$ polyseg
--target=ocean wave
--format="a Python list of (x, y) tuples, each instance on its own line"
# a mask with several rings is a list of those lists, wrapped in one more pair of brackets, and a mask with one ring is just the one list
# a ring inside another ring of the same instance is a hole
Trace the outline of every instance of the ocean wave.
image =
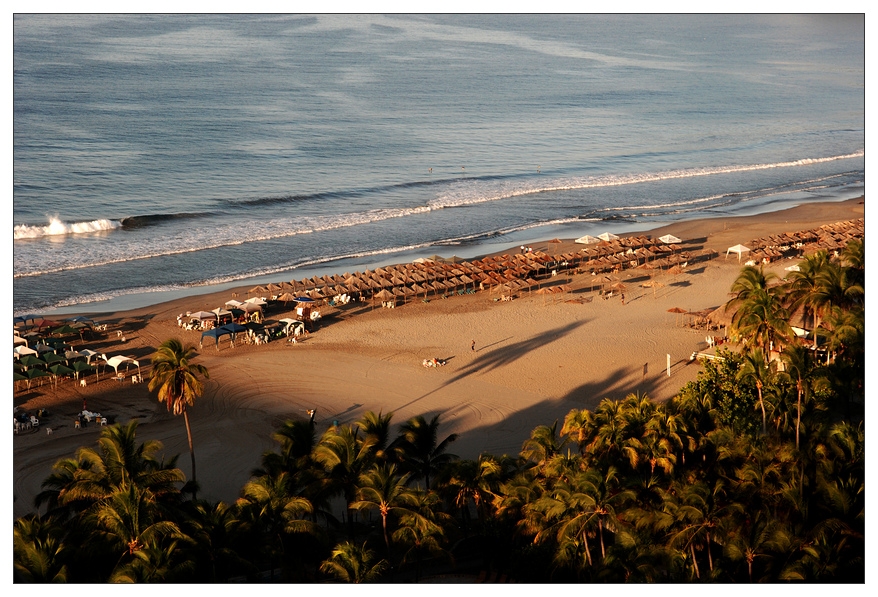
[[(763, 170), (782, 168), (790, 168), (864, 157), (865, 151), (859, 150), (853, 153), (819, 158), (804, 158), (788, 161), (762, 164), (734, 165), (684, 169), (621, 175), (610, 175), (581, 178), (555, 179), (549, 186), (535, 182), (509, 186), (491, 193), (473, 193), (472, 187), (462, 187), (459, 183), (456, 188), (441, 197), (429, 202), (429, 206), (433, 209), (452, 208), (545, 193), (629, 185), (652, 182)], [(631, 207), (621, 207), (620, 209), (631, 209)]]
[[(370, 223), (450, 208), (455, 208), (545, 193), (636, 184), (640, 183), (778, 168), (786, 168), (863, 157), (865, 152), (861, 150), (850, 154), (818, 158), (805, 158), (777, 163), (707, 167), (622, 175), (611, 175), (583, 178), (553, 179), (547, 184), (541, 180), (525, 179), (519, 177), (495, 176), (408, 182), (379, 188), (319, 193), (298, 196), (270, 197), (228, 202), (227, 205), (251, 208), (295, 201), (359, 196), (393, 188), (405, 189), (420, 186), (434, 186), (446, 190), (437, 198), (420, 205), (401, 208), (387, 208), (331, 216), (329, 221), (320, 221), (309, 227), (285, 226), (284, 230), (271, 231), (252, 237), (243, 236), (214, 243), (207, 246), (195, 246), (127, 257), (120, 260), (148, 258), (284, 237)], [(66, 223), (57, 216), (50, 217), (48, 225), (15, 225), (14, 240), (35, 239), (51, 236), (85, 234), (123, 229), (130, 230), (161, 224), (172, 220), (207, 218), (216, 212), (206, 211), (196, 213), (148, 214), (115, 219), (104, 218), (86, 222)], [(619, 206), (600, 211), (624, 211), (642, 209), (672, 209), (692, 204), (706, 204), (725, 196), (717, 196), (653, 205)], [(63, 270), (58, 268), (25, 274), (36, 275)], [(120, 261), (112, 260), (80, 266), (102, 265)]]
[(14, 226), (13, 236), (14, 240), (33, 239), (50, 236), (57, 236), (75, 234), (88, 234), (113, 230), (120, 228), (122, 224), (119, 220), (99, 219), (83, 222), (66, 223), (57, 216), (50, 216), (48, 224), (43, 226), (22, 224)]

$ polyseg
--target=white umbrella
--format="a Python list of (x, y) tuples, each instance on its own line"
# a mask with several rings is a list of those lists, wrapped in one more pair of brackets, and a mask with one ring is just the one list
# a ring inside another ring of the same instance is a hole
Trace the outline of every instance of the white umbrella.
[(616, 240), (620, 237), (612, 233), (606, 232), (599, 235), (598, 238), (604, 241), (608, 242), (612, 240)]
[(669, 234), (658, 238), (658, 240), (666, 244), (676, 244), (682, 242), (681, 239)]
[(601, 239), (590, 235), (585, 235), (577, 239), (573, 242), (581, 244), (595, 244), (601, 242)]

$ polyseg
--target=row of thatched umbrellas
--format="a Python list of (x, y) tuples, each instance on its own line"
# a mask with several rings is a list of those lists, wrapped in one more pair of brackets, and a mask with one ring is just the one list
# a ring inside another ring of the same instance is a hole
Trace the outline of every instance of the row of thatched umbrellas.
[(538, 284), (531, 276), (546, 269), (546, 263), (552, 263), (556, 259), (540, 254), (487, 257), (481, 260), (446, 263), (435, 261), (390, 266), (362, 272), (327, 275), (265, 286), (258, 286), (249, 290), (248, 294), (273, 294), (279, 301), (290, 302), (303, 295), (313, 299), (328, 298), (344, 294), (367, 295), (384, 300), (437, 293), (445, 293), (466, 288), (506, 286), (518, 290), (525, 284), (529, 287)]
[(416, 296), (460, 291), (464, 289), (489, 288), (493, 291), (514, 292), (540, 285), (533, 276), (548, 272), (550, 268), (584, 266), (596, 272), (625, 268), (633, 261), (638, 264), (652, 262), (654, 267), (671, 266), (681, 258), (678, 254), (681, 247), (675, 244), (665, 244), (645, 236), (613, 239), (586, 247), (580, 251), (551, 255), (537, 251), (522, 254), (491, 256), (471, 261), (455, 259), (449, 261), (437, 256), (423, 262), (395, 265), (359, 272), (317, 276), (251, 288), (247, 294), (263, 295), (268, 294), (283, 302), (291, 302), (303, 296), (313, 299), (326, 299), (345, 294), (370, 296), (381, 300), (406, 299)]
[[(834, 249), (843, 248), (850, 240), (863, 238), (865, 233), (864, 218), (822, 225), (818, 228), (804, 231), (782, 233), (752, 240), (749, 246), (753, 249), (772, 250), (776, 253), (787, 250), (791, 247), (801, 248), (807, 252), (810, 249)], [(767, 253), (770, 258), (772, 253)]]

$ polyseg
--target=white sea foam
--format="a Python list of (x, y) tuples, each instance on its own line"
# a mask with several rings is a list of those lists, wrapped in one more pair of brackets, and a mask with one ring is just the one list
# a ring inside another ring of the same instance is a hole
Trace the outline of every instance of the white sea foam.
[[(72, 253), (61, 248), (53, 248), (28, 256), (22, 255), (14, 263), (13, 278), (21, 278), (174, 255), (190, 253), (371, 224), (388, 220), (426, 214), (436, 210), (458, 207), (559, 190), (592, 188), (680, 178), (795, 166), (864, 156), (864, 151), (851, 154), (822, 158), (811, 158), (769, 164), (676, 170), (664, 172), (558, 180), (547, 185), (529, 181), (503, 182), (496, 186), (492, 183), (481, 184), (477, 181), (463, 181), (451, 192), (425, 205), (401, 208), (386, 208), (347, 213), (297, 217), (241, 220), (232, 223), (189, 229), (185, 235), (167, 238), (162, 235), (138, 236), (115, 244), (112, 253), (105, 252), (100, 254)], [(66, 224), (54, 216), (47, 227), (16, 227), (15, 238), (38, 238), (37, 230), (43, 235), (73, 234), (118, 228), (122, 224), (113, 220), (95, 220), (91, 222)], [(620, 206), (605, 208), (607, 212), (639, 210), (646, 213), (662, 209), (684, 214), (699, 209), (699, 206), (723, 199), (725, 195), (713, 195), (688, 200), (651, 205)], [(494, 233), (501, 234), (548, 225), (552, 222), (532, 222)], [(457, 240), (461, 242), (486, 235), (483, 231)], [(442, 239), (447, 243), (455, 239)]]
[(117, 220), (100, 219), (84, 222), (65, 223), (58, 215), (49, 216), (49, 224), (44, 226), (34, 225), (14, 225), (13, 240), (32, 239), (49, 236), (57, 236), (75, 234), (86, 234), (117, 229), (121, 227), (121, 222)]
[[(860, 150), (849, 154), (819, 158), (805, 158), (789, 161), (764, 164), (736, 165), (672, 170), (659, 172), (589, 177), (576, 177), (555, 180), (551, 185), (541, 185), (534, 183), (507, 186), (492, 193), (473, 193), (471, 186), (459, 185), (452, 191), (433, 201), (429, 205), (432, 209), (451, 208), (544, 193), (628, 185), (668, 180), (782, 168), (788, 168), (863, 157), (866, 151)], [(623, 206), (616, 209), (631, 209)], [(708, 197), (698, 201), (709, 201)]]

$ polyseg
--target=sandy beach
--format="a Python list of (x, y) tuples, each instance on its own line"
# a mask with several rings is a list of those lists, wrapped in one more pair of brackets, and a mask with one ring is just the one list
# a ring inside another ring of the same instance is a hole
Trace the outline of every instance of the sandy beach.
[[(617, 274), (626, 287), (624, 305), (617, 297), (601, 300), (588, 273), (560, 278), (573, 290), (553, 297), (525, 291), (506, 303), (487, 291), (424, 302), (418, 299), (393, 309), (374, 308), (368, 301), (328, 310), (316, 331), (295, 345), (281, 340), (259, 346), (221, 342), (218, 350), (206, 342), (197, 360), (211, 371), (204, 395), (190, 411), (202, 498), (233, 501), (263, 452), (274, 447), (271, 432), (286, 418), (307, 419), (307, 409), (317, 408), (318, 432), (334, 422), (351, 423), (368, 411), (393, 412), (397, 425), (415, 415), (441, 413), (441, 434), (461, 434), (451, 452), (470, 459), (482, 452), (516, 454), (534, 426), (560, 421), (573, 408), (594, 408), (604, 397), (619, 398), (637, 391), (665, 401), (696, 376), (701, 366), (688, 360), (691, 352), (706, 349), (705, 332), (685, 326), (669, 309), (704, 310), (722, 305), (741, 266), (736, 256), (725, 257), (727, 247), (772, 234), (811, 229), (830, 223), (864, 217), (864, 199), (812, 204), (784, 211), (745, 217), (691, 220), (648, 231), (653, 238), (671, 233), (696, 247), (718, 251), (718, 258), (691, 265), (680, 274), (634, 269)], [(33, 498), (56, 460), (72, 456), (78, 447), (93, 444), (100, 431), (96, 425), (74, 430), (74, 421), (83, 404), (117, 422), (139, 419), (138, 438), (162, 440), (167, 456), (180, 454), (180, 467), (189, 474), (185, 426), (181, 418), (173, 417), (149, 394), (146, 384), (118, 383), (103, 373), (99, 382), (90, 374), (86, 388), (70, 381), (15, 391), (13, 405), (33, 412), (42, 407), (50, 412), (39, 431), (14, 436), (14, 518), (31, 511)], [(94, 315), (96, 321), (109, 325), (106, 334), (85, 346), (110, 355), (122, 354), (140, 359), (146, 378), (148, 358), (160, 343), (173, 337), (197, 346), (201, 332), (182, 330), (175, 320), (179, 313), (217, 308), (233, 297), (231, 291), (176, 300), (133, 311)], [(551, 249), (559, 254), (583, 248), (568, 239)], [(444, 368), (423, 368), (423, 358), (446, 359)], [(766, 267), (782, 276), (789, 261), (783, 260)], [(290, 312), (272, 311), (268, 321), (290, 316)], [(642, 287), (648, 279), (660, 281), (662, 287)], [(236, 290), (239, 298), (245, 298), (249, 285)], [(672, 375), (666, 373), (669, 354)]]

